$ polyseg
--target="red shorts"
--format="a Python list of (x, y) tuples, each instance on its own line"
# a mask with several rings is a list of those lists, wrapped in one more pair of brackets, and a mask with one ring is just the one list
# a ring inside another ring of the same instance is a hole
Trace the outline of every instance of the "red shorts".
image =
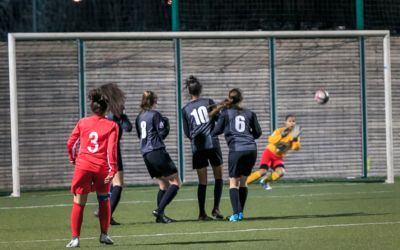
[(260, 168), (267, 169), (269, 168), (274, 169), (278, 167), (284, 167), (284, 163), (283, 158), (277, 156), (270, 151), (271, 150), (265, 149), (261, 157), (260, 166)]
[(110, 183), (105, 184), (104, 181), (108, 174), (108, 173), (101, 172), (103, 173), (97, 173), (85, 170), (77, 169), (75, 169), (71, 185), (71, 193), (76, 194), (87, 194), (94, 191), (101, 193), (108, 193), (110, 190)]

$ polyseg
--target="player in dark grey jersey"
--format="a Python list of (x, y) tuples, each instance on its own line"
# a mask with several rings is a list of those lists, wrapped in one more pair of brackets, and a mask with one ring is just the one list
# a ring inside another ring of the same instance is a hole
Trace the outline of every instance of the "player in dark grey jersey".
[(241, 108), (242, 96), (242, 92), (238, 89), (235, 88), (229, 91), (228, 101), (230, 101), (225, 109), (220, 112), (218, 122), (213, 131), (213, 135), (218, 135), (224, 133), (229, 149), (229, 156), (228, 160), (230, 184), (230, 197), (233, 210), (233, 214), (227, 218), (231, 221), (238, 221), (243, 219), (243, 213), (248, 191), (246, 183), (246, 179), (250, 174), (253, 167), (256, 161), (257, 155), (257, 146), (255, 140), (261, 136), (262, 132), (255, 113), (247, 109)]
[(184, 106), (182, 110), (183, 126), (186, 137), (190, 139), (192, 150), (192, 163), (193, 169), (196, 169), (199, 181), (197, 193), (198, 199), (199, 213), (198, 220), (211, 220), (212, 218), (208, 216), (205, 210), (206, 193), (207, 185), (207, 166), (211, 163), (215, 180), (214, 193), (214, 205), (211, 214), (218, 219), (223, 219), (223, 215), (220, 213), (219, 206), (222, 192), (223, 182), (222, 175), (223, 161), (219, 141), (217, 136), (212, 136), (211, 133), (214, 127), (217, 116), (209, 117), (209, 113), (214, 105), (215, 104), (213, 100), (209, 98), (204, 98), (200, 97), (202, 90), (202, 85), (195, 76), (190, 76), (185, 82), (185, 88), (187, 88), (192, 100)]
[(175, 220), (164, 215), (164, 211), (166, 207), (173, 199), (176, 195), (181, 185), (181, 182), (177, 173), (177, 168), (167, 152), (163, 141), (167, 136), (169, 132), (169, 127), (168, 118), (162, 117), (160, 113), (154, 109), (157, 103), (157, 97), (155, 93), (151, 91), (145, 91), (142, 96), (141, 111), (138, 115), (135, 122), (137, 134), (140, 140), (140, 147), (143, 158), (149, 173), (152, 178), (158, 178), (159, 182), (159, 191), (157, 197), (157, 204), (158, 208), (153, 211), (153, 214), (156, 218), (156, 222), (165, 223), (169, 223)]
[[(114, 121), (118, 125), (119, 129), (118, 137), (117, 152), (117, 161), (118, 171), (115, 175), (112, 181), (111, 190), (110, 204), (111, 208), (111, 216), (115, 212), (120, 200), (123, 188), (124, 180), (123, 169), (123, 165), (120, 142), (122, 137), (123, 131), (130, 132), (132, 131), (132, 125), (130, 121), (125, 113), (125, 93), (119, 88), (117, 84), (113, 83), (105, 84), (100, 87), (100, 88), (106, 97), (108, 101), (109, 109), (110, 113), (107, 115), (107, 119)], [(111, 225), (120, 225), (112, 216), (110, 222)], [(95, 212), (95, 214), (98, 218), (98, 208)]]

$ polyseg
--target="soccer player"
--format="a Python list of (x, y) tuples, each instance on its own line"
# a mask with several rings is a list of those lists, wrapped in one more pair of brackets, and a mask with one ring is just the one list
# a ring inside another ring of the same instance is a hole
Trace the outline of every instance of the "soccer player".
[(151, 91), (145, 91), (142, 97), (141, 110), (137, 117), (135, 122), (137, 134), (140, 140), (141, 152), (146, 166), (151, 177), (159, 179), (159, 190), (157, 196), (157, 208), (152, 213), (156, 218), (156, 223), (168, 223), (176, 221), (164, 215), (165, 208), (175, 197), (181, 185), (180, 179), (177, 173), (177, 168), (167, 152), (165, 148), (164, 140), (167, 136), (169, 132), (169, 123), (167, 118), (163, 117), (158, 111), (154, 110), (157, 104), (157, 97), (155, 93)]
[[(90, 107), (94, 115), (80, 119), (70, 135), (67, 144), (70, 162), (75, 166), (71, 187), (71, 191), (74, 195), (71, 217), (72, 240), (68, 243), (66, 247), (79, 247), (80, 243), (79, 237), (83, 218), (83, 214), (88, 195), (92, 191), (96, 191), (99, 204), (99, 214), (100, 228), (101, 232), (99, 242), (105, 244), (113, 244), (112, 240), (107, 234), (111, 217), (109, 196), (110, 184), (117, 171), (117, 155), (118, 127), (116, 123), (108, 120), (105, 116), (108, 107), (107, 100), (99, 88), (89, 91)], [(79, 152), (76, 156), (76, 147), (79, 141), (80, 145)]]
[(271, 169), (272, 172), (263, 179), (261, 179), (260, 183), (263, 187), (267, 189), (271, 189), (269, 185), (270, 182), (276, 181), (283, 177), (285, 170), (283, 158), (287, 154), (289, 150), (293, 150), (297, 151), (301, 148), (299, 134), (294, 136), (292, 132), (296, 124), (296, 120), (295, 116), (290, 114), (286, 116), (285, 123), (285, 127), (277, 128), (273, 133), (268, 139), (268, 144), (262, 155), (259, 170), (252, 173), (249, 177), (247, 181), (248, 184), (252, 183), (267, 173), (268, 169)]
[[(102, 93), (107, 97), (110, 111), (107, 116), (107, 119), (113, 121), (117, 124), (119, 128), (119, 132), (117, 148), (117, 161), (118, 171), (114, 177), (112, 181), (111, 192), (110, 204), (111, 208), (111, 214), (112, 216), (120, 200), (124, 182), (123, 166), (120, 143), (123, 131), (130, 132), (132, 131), (132, 125), (129, 119), (125, 113), (125, 93), (119, 88), (117, 84), (111, 83), (100, 86)], [(111, 217), (110, 224), (113, 225), (121, 225)], [(94, 213), (98, 216), (98, 210)]]
[(236, 88), (230, 90), (228, 98), (229, 102), (226, 108), (221, 111), (217, 124), (213, 131), (213, 135), (218, 135), (224, 133), (229, 149), (228, 166), (229, 164), (230, 197), (233, 213), (233, 214), (227, 218), (232, 222), (242, 220), (244, 217), (243, 213), (248, 192), (246, 181), (247, 177), (249, 176), (256, 161), (257, 155), (257, 146), (255, 140), (261, 136), (262, 132), (255, 113), (247, 109), (241, 107), (241, 103), (243, 99), (241, 91)]
[(193, 169), (196, 169), (199, 182), (197, 192), (199, 211), (198, 220), (203, 221), (212, 220), (212, 218), (208, 216), (205, 210), (206, 193), (207, 185), (207, 168), (210, 162), (212, 168), (215, 181), (214, 192), (214, 205), (210, 215), (214, 216), (217, 219), (222, 219), (224, 218), (219, 209), (223, 186), (222, 172), (223, 166), (223, 161), (219, 141), (217, 136), (212, 136), (211, 132), (215, 126), (216, 116), (210, 119), (209, 112), (215, 103), (211, 98), (200, 98), (202, 90), (202, 85), (196, 77), (190, 76), (185, 82), (185, 88), (187, 88), (192, 100), (184, 106), (182, 110), (183, 126), (186, 137), (190, 139), (192, 150), (192, 163)]

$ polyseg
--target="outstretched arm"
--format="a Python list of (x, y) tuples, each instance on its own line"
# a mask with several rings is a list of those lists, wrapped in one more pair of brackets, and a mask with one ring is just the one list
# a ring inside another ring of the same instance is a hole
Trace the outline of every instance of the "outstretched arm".
[(208, 114), (210, 118), (213, 118), (220, 113), (221, 110), (226, 107), (231, 103), (231, 100), (230, 100), (226, 98), (225, 100), (221, 102), (216, 104), (214, 103), (209, 103), (211, 104), (207, 107), (209, 111)]

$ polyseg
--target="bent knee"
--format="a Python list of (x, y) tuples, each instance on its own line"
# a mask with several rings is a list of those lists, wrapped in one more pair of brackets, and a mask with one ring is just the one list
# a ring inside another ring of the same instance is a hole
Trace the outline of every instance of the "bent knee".
[(182, 183), (179, 179), (175, 182), (171, 183), (172, 184), (178, 186), (178, 188), (181, 188), (183, 184)]

